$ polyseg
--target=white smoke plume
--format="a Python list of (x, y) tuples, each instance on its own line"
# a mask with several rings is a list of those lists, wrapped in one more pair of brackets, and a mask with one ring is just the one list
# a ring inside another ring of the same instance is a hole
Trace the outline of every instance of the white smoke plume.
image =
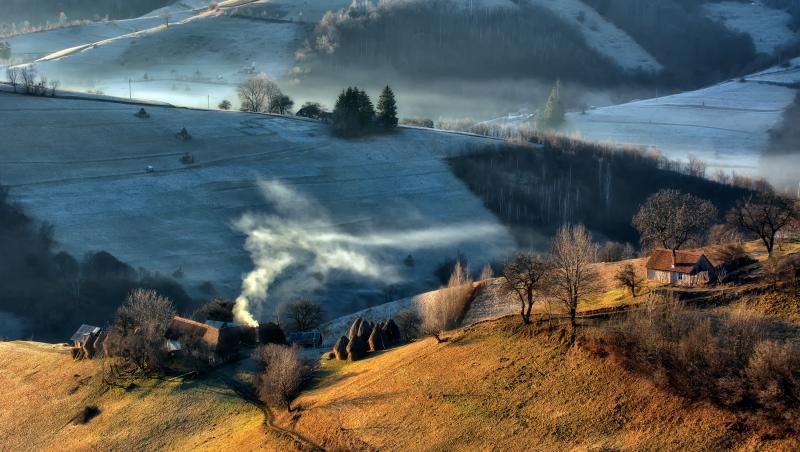
[(392, 283), (401, 280), (395, 266), (381, 264), (375, 257), (384, 249), (400, 249), (407, 250), (446, 246), (450, 244), (486, 238), (503, 232), (497, 224), (474, 225), (388, 233), (379, 233), (356, 236), (340, 231), (317, 203), (278, 182), (259, 182), (260, 191), (274, 210), (268, 214), (246, 214), (233, 224), (234, 229), (247, 235), (245, 246), (256, 268), (243, 278), (241, 295), (237, 298), (234, 310), (236, 321), (250, 325), (258, 325), (253, 313), (258, 313), (268, 296), (270, 288), (279, 276), (291, 268), (292, 276), (304, 291), (312, 289), (332, 271), (342, 272)]

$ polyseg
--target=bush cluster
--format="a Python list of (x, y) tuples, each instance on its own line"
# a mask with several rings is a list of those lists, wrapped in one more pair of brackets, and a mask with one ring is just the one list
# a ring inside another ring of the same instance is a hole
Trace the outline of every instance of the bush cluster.
[(771, 421), (763, 424), (771, 429), (787, 429), (800, 432), (800, 342), (781, 339), (779, 327), (764, 319), (740, 314), (713, 314), (687, 308), (673, 300), (659, 300), (629, 314), (614, 331), (600, 334), (600, 346), (593, 344), (593, 349), (612, 353), (628, 370), (648, 376), (659, 386), (694, 400), (706, 400), (722, 406), (752, 414), (754, 418)]

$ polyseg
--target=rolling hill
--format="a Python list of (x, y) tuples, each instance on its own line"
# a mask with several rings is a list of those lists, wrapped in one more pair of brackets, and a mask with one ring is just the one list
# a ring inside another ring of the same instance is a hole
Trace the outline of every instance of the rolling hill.
[[(55, 239), (74, 256), (105, 249), (131, 265), (170, 274), (180, 269), (184, 283), (190, 290), (209, 280), (220, 294), (237, 296), (243, 275), (252, 270), (260, 255), (251, 239), (257, 235), (262, 221), (280, 220), (280, 224), (264, 223), (282, 232), (281, 251), (299, 255), (296, 265), (317, 261), (316, 265), (293, 271), (270, 292), (282, 301), (305, 294), (325, 300), (331, 314), (350, 312), (385, 299), (382, 289), (394, 283), (413, 293), (435, 286), (433, 269), (460, 250), (479, 263), (503, 258), (514, 246), (513, 239), (474, 195), (449, 171), (445, 157), (492, 141), (485, 138), (405, 127), (395, 133), (352, 140), (332, 139), (326, 125), (315, 121), (232, 112), (216, 112), (146, 105), (150, 119), (134, 117), (140, 107), (100, 96), (73, 99), (32, 97), (0, 92), (0, 132), (6, 139), (0, 162), (0, 180), (33, 216), (55, 225)], [(322, 259), (340, 251), (354, 253), (347, 259), (368, 256), (374, 268), (342, 270), (347, 264)], [(189, 142), (175, 137), (184, 126), (191, 135)], [(285, 199), (266, 189), (278, 184)], [(409, 253), (414, 256), (414, 267), (402, 264)], [(181, 163), (181, 157), (189, 152), (195, 163)], [(249, 217), (247, 225), (237, 223)]]
[[(500, 319), (450, 333), (448, 342), (436, 345), (433, 339), (421, 340), (355, 363), (324, 361), (312, 385), (296, 400), (294, 413), (274, 413), (274, 427), (295, 432), (303, 442), (291, 440), (279, 430), (265, 427), (263, 413), (237, 396), (228, 383), (245, 378), (246, 364), (218, 370), (198, 380), (138, 381), (133, 387), (102, 389), (97, 362), (73, 361), (56, 346), (23, 342), (0, 343), (0, 382), (9, 395), (0, 411), (0, 430), (10, 448), (153, 450), (171, 449), (214, 450), (225, 449), (312, 450), (314, 446), (334, 450), (474, 450), (491, 446), (507, 450), (709, 450), (716, 449), (789, 451), (799, 447), (796, 437), (770, 438), (742, 424), (735, 414), (703, 402), (692, 402), (655, 387), (651, 382), (625, 371), (611, 359), (598, 358), (579, 347), (567, 350), (557, 335), (533, 334), (518, 327), (518, 319)], [(84, 424), (70, 421), (87, 406), (96, 406), (100, 413)]]

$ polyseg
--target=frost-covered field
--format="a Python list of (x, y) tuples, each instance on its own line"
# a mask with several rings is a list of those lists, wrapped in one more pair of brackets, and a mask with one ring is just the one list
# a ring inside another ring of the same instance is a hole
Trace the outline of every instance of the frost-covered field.
[[(131, 264), (170, 274), (181, 268), (188, 288), (209, 280), (225, 295), (237, 295), (242, 275), (253, 268), (242, 234), (234, 231), (231, 224), (247, 212), (258, 214), (275, 213), (259, 189), (258, 181), (277, 181), (311, 202), (298, 223), (290, 223), (292, 239), (342, 240), (346, 247), (363, 247), (382, 268), (394, 269), (398, 284), (410, 284), (407, 291), (420, 291), (436, 286), (432, 273), (437, 264), (461, 250), (475, 263), (503, 258), (514, 246), (511, 236), (451, 172), (442, 157), (489, 140), (428, 130), (402, 129), (393, 135), (347, 141), (330, 138), (324, 125), (315, 122), (240, 113), (210, 112), (148, 105), (150, 120), (133, 117), (139, 107), (113, 102), (40, 98), (0, 93), (0, 136), (4, 136), (0, 154), (0, 181), (37, 217), (55, 224), (56, 238), (65, 249), (79, 256), (90, 250), (106, 250)], [(361, 306), (354, 299), (382, 300), (381, 283), (369, 280), (347, 285), (347, 275), (330, 274), (331, 280), (345, 281), (334, 293), (318, 292), (333, 313), (351, 312)], [(281, 281), (272, 290), (279, 301), (302, 293), (281, 289)], [(185, 142), (174, 135), (185, 126), (194, 139)], [(179, 159), (187, 151), (195, 157), (195, 164), (183, 165)], [(411, 253), (416, 263), (410, 267), (402, 261)], [(325, 218), (326, 230), (319, 230), (319, 218)], [(145, 170), (149, 164), (156, 170), (150, 174)]]
[(715, 167), (749, 173), (757, 173), (760, 153), (766, 149), (769, 141), (768, 130), (781, 126), (783, 111), (793, 102), (796, 91), (787, 87), (748, 82), (731, 81), (700, 90), (658, 98), (590, 110), (586, 114), (571, 113), (562, 131), (575, 134), (592, 141), (639, 145), (658, 148), (667, 156), (674, 159), (686, 160), (689, 154), (694, 154), (702, 158)]
[(90, 89), (121, 97), (128, 97), (132, 89), (133, 97), (156, 99), (185, 106), (200, 107), (214, 106), (223, 99), (236, 100), (236, 87), (241, 80), (257, 72), (265, 72), (275, 76), (287, 74), (293, 65), (293, 53), (299, 42), (303, 25), (288, 23), (265, 22), (229, 17), (225, 15), (205, 13), (165, 27), (161, 26), (139, 33), (120, 36), (91, 45), (52, 54), (35, 63), (37, 70), (51, 79), (59, 79), (65, 88), (80, 90)]
[(746, 2), (725, 1), (717, 3), (707, 3), (703, 5), (710, 18), (726, 25), (730, 30), (746, 33), (751, 36), (757, 52), (770, 54), (796, 39), (798, 39), (798, 35), (789, 28), (791, 17), (786, 11), (771, 8), (758, 1)]
[[(80, 26), (69, 27), (16, 36), (7, 40), (11, 44), (12, 52), (12, 59), (16, 61), (30, 62), (62, 50), (102, 41), (124, 35), (150, 29), (164, 23), (164, 19), (154, 16), (147, 16), (142, 18), (96, 22)], [(186, 19), (188, 14), (175, 16), (176, 20)]]
[[(776, 67), (745, 77), (698, 90), (673, 95), (568, 113), (566, 122), (559, 132), (595, 142), (656, 148), (670, 159), (685, 161), (693, 154), (708, 162), (709, 174), (718, 169), (728, 172), (763, 176), (779, 186), (795, 189), (800, 178), (797, 157), (765, 158), (761, 155), (769, 146), (770, 132), (783, 126), (783, 113), (793, 102), (798, 92), (795, 87), (800, 81), (800, 57), (789, 62), (788, 67)], [(511, 127), (530, 124), (533, 114), (518, 114), (498, 118), (485, 123)]]
[(641, 69), (646, 71), (655, 72), (661, 70), (662, 65), (630, 36), (600, 15), (596, 11), (579, 0), (533, 0), (533, 3), (549, 9), (579, 29), (588, 44), (623, 68), (633, 70)]

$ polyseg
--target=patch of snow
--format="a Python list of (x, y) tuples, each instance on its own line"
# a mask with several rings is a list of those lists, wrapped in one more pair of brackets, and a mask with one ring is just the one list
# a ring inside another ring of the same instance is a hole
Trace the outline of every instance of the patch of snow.
[(662, 69), (662, 65), (630, 36), (603, 17), (592, 8), (579, 0), (530, 0), (535, 4), (549, 9), (571, 24), (575, 25), (582, 34), (589, 45), (627, 70), (643, 70), (649, 72), (657, 72)]
[(702, 6), (706, 9), (709, 18), (722, 23), (731, 30), (747, 34), (751, 36), (757, 52), (771, 54), (787, 44), (798, 38), (797, 34), (790, 29), (791, 14), (783, 10), (771, 8), (758, 1), (746, 2), (725, 1), (716, 3), (706, 3)]

